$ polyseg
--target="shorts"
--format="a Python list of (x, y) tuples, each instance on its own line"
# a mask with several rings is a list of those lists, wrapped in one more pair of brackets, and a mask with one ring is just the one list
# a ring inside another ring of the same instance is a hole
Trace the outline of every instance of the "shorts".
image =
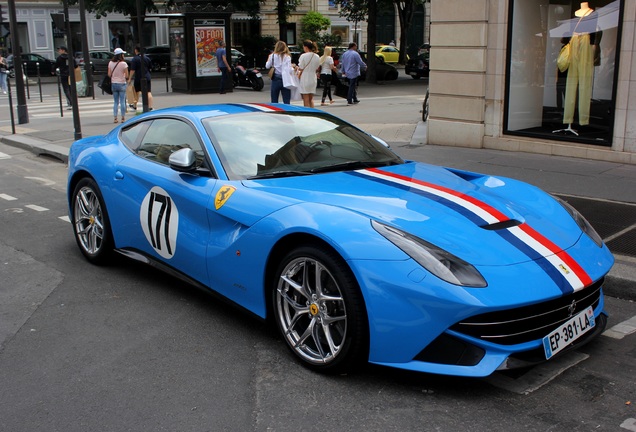
[[(135, 93), (136, 92), (141, 92), (141, 81), (139, 82), (134, 82)], [(151, 80), (147, 80), (147, 88), (148, 92), (151, 92)]]

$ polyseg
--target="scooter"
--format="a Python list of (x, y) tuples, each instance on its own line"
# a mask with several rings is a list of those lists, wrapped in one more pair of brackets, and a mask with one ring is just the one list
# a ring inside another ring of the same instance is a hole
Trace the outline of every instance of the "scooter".
[(250, 87), (256, 91), (261, 91), (264, 87), (264, 81), (260, 72), (257, 68), (252, 68), (246, 69), (244, 66), (234, 63), (231, 69), (232, 73), (233, 84), (235, 88), (239, 86)]

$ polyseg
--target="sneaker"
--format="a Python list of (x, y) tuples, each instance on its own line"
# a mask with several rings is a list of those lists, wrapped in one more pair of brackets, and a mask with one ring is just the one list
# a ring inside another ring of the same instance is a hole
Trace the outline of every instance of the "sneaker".
[(353, 104), (357, 104), (361, 102), (359, 100), (355, 100), (354, 99)]
[(66, 110), (72, 110), (72, 106), (67, 106)]

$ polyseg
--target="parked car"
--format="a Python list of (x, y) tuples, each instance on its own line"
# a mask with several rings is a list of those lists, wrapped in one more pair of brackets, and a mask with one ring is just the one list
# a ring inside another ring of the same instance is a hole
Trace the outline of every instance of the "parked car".
[[(396, 47), (388, 45), (376, 45), (376, 57), (382, 58), (386, 63), (398, 63), (400, 51)], [(410, 56), (406, 55), (406, 60), (408, 60)]]
[[(90, 51), (89, 54), (90, 59), (91, 69), (93, 73), (107, 73), (108, 65), (115, 53), (108, 51)], [(80, 66), (83, 67), (84, 63), (83, 52), (77, 52), (76, 57), (78, 60)]]
[[(30, 77), (37, 77), (38, 73), (38, 66), (40, 76), (54, 76), (56, 72), (55, 69), (55, 61), (46, 58), (41, 55), (33, 53), (21, 53), (21, 59), (23, 66), (23, 73)], [(10, 54), (7, 58), (7, 64), (10, 76), (15, 76), (13, 60), (14, 56)]]
[(430, 69), (429, 68), (428, 54), (421, 54), (408, 60), (405, 66), (405, 71), (406, 75), (410, 75), (414, 79), (418, 79), (428, 77)]
[(163, 68), (168, 69), (170, 65), (170, 46), (154, 46), (145, 48), (145, 55), (150, 59), (152, 71), (155, 72), (159, 71)]
[[(465, 376), (487, 376), (494, 372), (549, 361), (601, 335), (607, 323), (603, 291), (604, 280), (615, 259), (591, 225), (566, 202), (521, 181), (401, 159), (387, 144), (330, 113), (294, 105), (253, 103), (185, 106), (157, 110), (134, 117), (103, 136), (92, 136), (74, 142), (69, 150), (67, 194), (72, 232), (81, 253), (93, 264), (109, 263), (116, 253), (169, 273), (181, 290), (185, 283), (212, 291), (264, 320), (271, 319), (292, 355), (306, 367), (324, 373), (345, 373), (365, 362), (413, 371)], [(215, 331), (208, 327), (191, 331)]]
[[(384, 62), (383, 58), (379, 57), (376, 57), (376, 78), (381, 81), (397, 80), (399, 76), (398, 70), (393, 66)], [(349, 48), (343, 47), (336, 47), (332, 49), (332, 58), (334, 59), (334, 63), (339, 70), (338, 76), (340, 77), (341, 74), (340, 57)], [(360, 81), (365, 81), (367, 72), (365, 68), (364, 70), (361, 70)], [(366, 54), (366, 52), (358, 51), (363, 61), (368, 64)]]

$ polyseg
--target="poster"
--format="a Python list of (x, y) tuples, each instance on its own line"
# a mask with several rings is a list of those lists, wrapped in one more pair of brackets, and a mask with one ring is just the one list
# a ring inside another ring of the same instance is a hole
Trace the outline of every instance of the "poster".
[(198, 27), (194, 27), (196, 47), (196, 77), (220, 76), (216, 58), (216, 50), (224, 39), (225, 28), (216, 26), (202, 26)]
[(169, 31), (171, 66), (171, 75), (176, 78), (186, 78), (186, 67), (185, 48), (184, 22), (183, 18), (169, 18)]

